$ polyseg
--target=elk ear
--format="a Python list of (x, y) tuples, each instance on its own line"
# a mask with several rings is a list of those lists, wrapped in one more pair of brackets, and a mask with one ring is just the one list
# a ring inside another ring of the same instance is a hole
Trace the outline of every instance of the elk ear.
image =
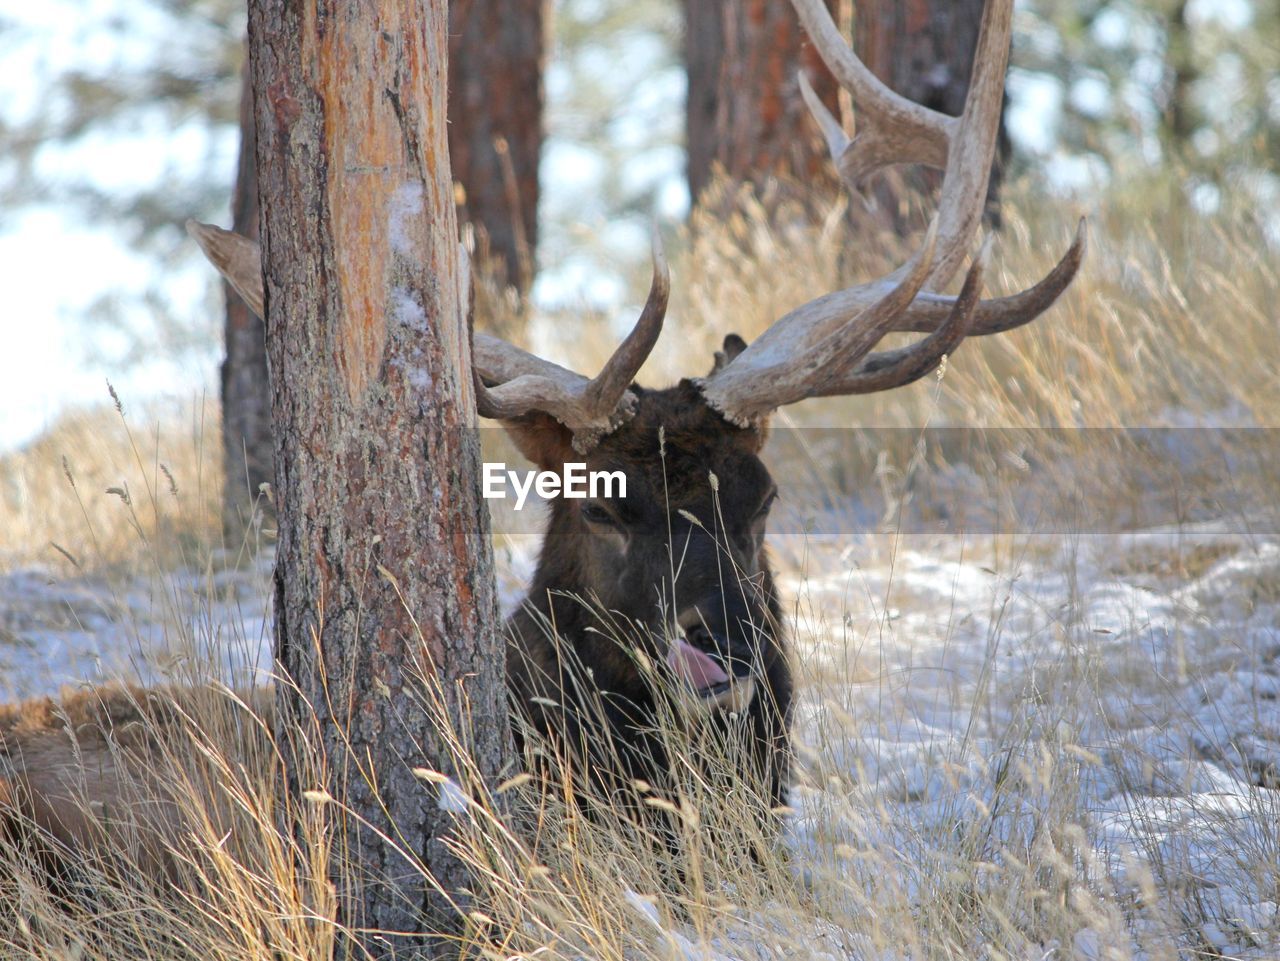
[(744, 339), (735, 333), (731, 333), (725, 337), (722, 349), (715, 352), (713, 367), (707, 376), (711, 376), (719, 372), (729, 365), (733, 360), (747, 348), (747, 344)]
[(572, 446), (572, 432), (550, 415), (540, 412), (533, 412), (519, 417), (501, 421), (503, 427), (522, 455), (542, 470), (560, 471), (565, 462), (577, 457)]

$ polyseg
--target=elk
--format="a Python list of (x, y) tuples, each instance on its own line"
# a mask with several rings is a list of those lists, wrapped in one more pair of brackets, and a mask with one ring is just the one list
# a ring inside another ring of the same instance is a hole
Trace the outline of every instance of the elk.
[[(848, 47), (821, 0), (792, 0), (811, 40), (859, 109), (857, 133), (851, 139), (801, 78), (802, 93), (825, 138), (840, 178), (855, 192), (865, 177), (886, 165), (920, 163), (944, 169), (938, 209), (921, 246), (907, 262), (880, 279), (820, 295), (776, 320), (753, 344), (728, 334), (710, 372), (655, 391), (632, 382), (662, 330), (669, 293), (668, 267), (655, 244), (652, 286), (638, 322), (594, 378), (577, 374), (485, 333), (473, 333), (474, 382), (478, 411), (503, 425), (525, 456), (541, 469), (559, 472), (567, 461), (585, 460), (588, 469), (625, 472), (626, 500), (554, 500), (529, 595), (508, 621), (508, 685), (515, 711), (533, 732), (559, 745), (611, 789), (637, 781), (664, 784), (669, 760), (655, 731), (661, 703), (672, 699), (686, 718), (738, 743), (743, 771), (769, 805), (785, 803), (790, 764), (789, 736), (793, 683), (779, 598), (763, 541), (776, 486), (761, 457), (772, 412), (805, 399), (883, 391), (913, 382), (931, 371), (967, 337), (996, 334), (1030, 322), (1051, 306), (1076, 275), (1085, 251), (1084, 222), (1059, 263), (1034, 285), (1012, 296), (983, 299), (980, 292), (991, 243), (981, 243), (955, 296), (944, 292), (970, 254), (982, 214), (998, 128), (1009, 49), (1013, 0), (989, 0), (984, 12), (969, 92), (962, 116), (945, 116), (895, 94), (874, 77)], [(227, 280), (260, 315), (264, 314), (260, 255), (255, 243), (212, 226), (191, 224), (192, 233)], [(895, 331), (927, 334), (907, 347), (875, 350), (882, 338)]]

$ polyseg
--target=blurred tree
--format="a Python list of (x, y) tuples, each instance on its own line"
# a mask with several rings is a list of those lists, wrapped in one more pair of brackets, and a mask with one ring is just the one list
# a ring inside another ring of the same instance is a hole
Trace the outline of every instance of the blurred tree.
[(526, 294), (532, 281), (538, 229), (539, 167), (543, 136), (543, 79), (546, 0), (454, 0), (450, 4), (449, 97), (449, 136), (451, 163), (455, 179), (461, 186), (460, 213), (476, 226), (481, 257), (506, 282)]
[(889, 0), (859, 0), (855, 8), (854, 27), (854, 50), (867, 67), (891, 88), (917, 102), (954, 117), (962, 112), (968, 88), (984, 0), (912, 0), (906, 3)]
[(1277, 175), (1280, 136), (1280, 3), (1270, 0), (1215, 3), (1192, 0), (1078, 0), (1069, 4), (1030, 0), (1022, 10), (1011, 89), (1034, 98), (1040, 134), (1024, 147), (1042, 155), (1055, 155), (1058, 175), (1072, 186), (1087, 187), (1128, 171), (1147, 177), (1152, 167), (1176, 161), (1191, 175), (1184, 184), (1192, 202), (1207, 209), (1215, 204), (1219, 188), (1230, 179), (1256, 198), (1260, 210), (1275, 211), (1280, 204), (1280, 179)]
[(1192, 91), (1198, 72), (1193, 55), (1193, 39), (1190, 21), (1188, 0), (1177, 0), (1170, 12), (1167, 24), (1167, 56), (1170, 87), (1165, 106), (1163, 125), (1167, 141), (1173, 143), (1175, 151), (1186, 144), (1197, 125), (1196, 106), (1193, 102)]
[(686, 75), (673, 39), (679, 34), (680, 10), (671, 0), (557, 0), (546, 78), (548, 104), (539, 259), (541, 266), (535, 291), (543, 305), (564, 304), (577, 311), (585, 302), (615, 306), (627, 295), (626, 274), (632, 273), (633, 291), (642, 297), (649, 280), (649, 229), (656, 208), (664, 217), (679, 218), (685, 214), (681, 106)]
[[(732, 180), (758, 182), (771, 175), (802, 182), (833, 181), (828, 151), (801, 98), (796, 75), (803, 68), (822, 101), (839, 117), (838, 86), (805, 36), (794, 9), (784, 0), (684, 0), (685, 21), (684, 48), (688, 77), (686, 115), (687, 171), (690, 196), (696, 201), (718, 165)], [(825, 0), (838, 23), (840, 0)]]
[[(43, 60), (39, 64), (39, 108), (17, 116), (6, 110), (2, 129), (8, 162), (13, 166), (4, 179), (6, 193), (18, 191), (21, 202), (75, 201), (97, 216), (130, 223), (139, 237), (172, 225), (180, 202), (214, 205), (218, 188), (208, 181), (208, 168), (195, 162), (186, 170), (167, 170), (165, 179), (123, 193), (102, 181), (101, 174), (112, 158), (75, 167), (59, 163), (58, 149), (164, 129), (177, 134), (186, 122), (212, 123), (229, 131), (236, 123), (244, 25), (243, 3), (238, 0), (135, 0), (85, 24), (86, 31), (106, 31), (97, 44), (78, 47), (74, 62)], [(38, 41), (37, 25), (5, 23), (17, 42), (27, 30)]]
[(186, 312), (189, 297), (175, 297), (171, 283), (185, 264), (195, 273), (198, 254), (182, 233), (182, 223), (191, 216), (209, 219), (225, 208), (229, 160), (233, 157), (244, 30), (244, 0), (144, 0), (86, 5), (76, 0), (42, 0), (41, 4), (10, 6), (0, 23), (5, 34), (8, 94), (0, 108), (0, 218), (15, 217), (36, 206), (63, 211), (118, 232), (158, 267), (149, 281), (104, 292), (92, 309), (92, 319), (111, 336), (82, 338), (87, 354), (99, 358), (107, 342), (120, 352), (121, 362), (144, 361), (157, 354), (206, 356), (216, 329), (211, 323), (193, 324)]
[[(225, 354), (220, 371), (224, 463), (223, 528), (232, 544), (239, 543), (252, 519), (255, 505), (274, 517), (273, 498), (258, 496), (262, 486), (273, 479), (270, 389), (268, 378), (264, 323), (229, 285), (224, 283), (225, 307)], [(240, 120), (241, 143), (232, 200), (232, 230), (255, 241), (259, 235), (259, 209), (253, 93), (246, 60), (241, 91)]]
[[(289, 683), (278, 683), (277, 743), (304, 745), (284, 758), (291, 792), (327, 791), (340, 850), (330, 866), (344, 921), (362, 941), (342, 954), (362, 958), (457, 956), (455, 933), (468, 886), (466, 866), (448, 842), (459, 806), (442, 785), (419, 781), (415, 768), (444, 772), (472, 791), (491, 786), (510, 750), (502, 647), (488, 515), (479, 494), (480, 453), (461, 278), (446, 122), (447, 1), (443, 0), (307, 1), (250, 0), (249, 16), (271, 383), (279, 530), (276, 566), (275, 655)], [(443, 735), (442, 719), (465, 741), (465, 748)], [(463, 763), (484, 783), (472, 783), (459, 769)]]
[[(854, 50), (866, 66), (891, 89), (925, 106), (951, 116), (958, 116), (963, 110), (973, 64), (984, 0), (857, 0), (854, 19)], [(996, 205), (1001, 178), (1011, 148), (1003, 118), (988, 190), (988, 219), (998, 220)], [(910, 218), (908, 212), (898, 209), (891, 182), (881, 181), (875, 189), (878, 198), (892, 210), (900, 231)], [(941, 181), (941, 171), (921, 170), (902, 176), (912, 190), (937, 188)]]
[[(223, 210), (234, 160), (243, 20), (240, 0), (45, 0), (9, 6), (1, 16), (7, 60), (0, 89), (0, 229), (38, 204), (68, 219), (84, 215), (119, 232), (145, 252), (155, 269), (130, 291), (124, 278), (102, 296), (95, 317), (116, 336), (80, 338), (95, 358), (118, 348), (121, 360), (196, 351), (204, 363), (217, 340), (216, 326), (194, 321), (190, 310), (193, 248), (174, 228), (188, 215), (216, 219)], [(1191, 177), (1179, 176), (1195, 204), (1213, 205), (1219, 186), (1229, 181), (1255, 199), (1259, 217), (1280, 209), (1280, 44), (1280, 4), (1273, 0), (1020, 0), (1010, 81), (1011, 126), (1021, 162), (1054, 191), (1093, 191), (1120, 173), (1143, 178), (1175, 152)], [(539, 298), (617, 304), (626, 294), (616, 263), (634, 266), (638, 291), (647, 277), (647, 221), (656, 203), (666, 217), (680, 217), (686, 207), (681, 99), (686, 79), (677, 43), (682, 6), (692, 34), (696, 17), (720, 16), (731, 1), (743, 12), (749, 0), (556, 0), (546, 87), (549, 100), (539, 247), (544, 266)], [(689, 78), (691, 154), (714, 128), (705, 93), (719, 69)]]

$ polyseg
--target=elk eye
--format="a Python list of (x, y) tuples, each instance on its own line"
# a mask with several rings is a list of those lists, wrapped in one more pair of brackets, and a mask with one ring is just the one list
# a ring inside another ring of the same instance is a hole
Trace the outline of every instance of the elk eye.
[(755, 515), (755, 519), (761, 519), (768, 515), (771, 508), (778, 497), (778, 493), (776, 489), (768, 495)]
[(616, 526), (617, 522), (608, 510), (596, 503), (588, 502), (581, 507), (581, 514), (584, 520), (592, 524), (596, 524)]

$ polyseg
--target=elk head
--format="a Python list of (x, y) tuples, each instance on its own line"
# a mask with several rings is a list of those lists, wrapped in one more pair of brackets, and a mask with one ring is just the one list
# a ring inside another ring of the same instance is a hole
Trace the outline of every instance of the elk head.
[[(629, 479), (627, 501), (556, 501), (531, 601), (546, 591), (571, 590), (595, 597), (604, 609), (657, 629), (660, 619), (680, 630), (652, 651), (684, 678), (707, 705), (738, 704), (751, 688), (736, 682), (759, 676), (760, 635), (776, 636), (767, 623), (777, 614), (763, 549), (764, 522), (776, 488), (759, 456), (771, 412), (802, 399), (882, 391), (909, 383), (929, 373), (968, 336), (995, 334), (1028, 323), (1047, 309), (1073, 280), (1085, 253), (1084, 221), (1060, 262), (1039, 283), (1011, 296), (983, 300), (980, 290), (991, 244), (981, 243), (955, 296), (943, 293), (971, 252), (982, 214), (997, 136), (1011, 34), (1012, 0), (988, 0), (984, 13), (966, 105), (960, 117), (948, 117), (894, 94), (870, 73), (840, 35), (822, 0), (792, 0), (827, 66), (853, 96), (859, 112), (857, 133), (851, 140), (801, 78), (802, 93), (826, 140), (836, 168), (851, 190), (877, 168), (918, 162), (945, 170), (938, 209), (923, 243), (909, 260), (884, 278), (822, 295), (779, 318), (750, 346), (731, 334), (710, 373), (663, 391), (647, 391), (631, 383), (661, 332), (669, 291), (666, 263), (655, 243), (653, 280), (647, 303), (635, 327), (594, 378), (575, 373), (484, 333), (475, 333), (472, 352), (479, 414), (502, 421), (527, 457), (546, 470), (585, 458), (588, 469), (623, 470)], [(262, 314), (262, 283), (257, 246), (216, 228), (193, 224), (192, 231), (212, 260), (252, 307)], [(618, 689), (627, 682), (627, 667), (602, 653), (591, 661), (594, 673)], [(907, 347), (875, 351), (882, 338), (893, 331), (928, 334)]]

